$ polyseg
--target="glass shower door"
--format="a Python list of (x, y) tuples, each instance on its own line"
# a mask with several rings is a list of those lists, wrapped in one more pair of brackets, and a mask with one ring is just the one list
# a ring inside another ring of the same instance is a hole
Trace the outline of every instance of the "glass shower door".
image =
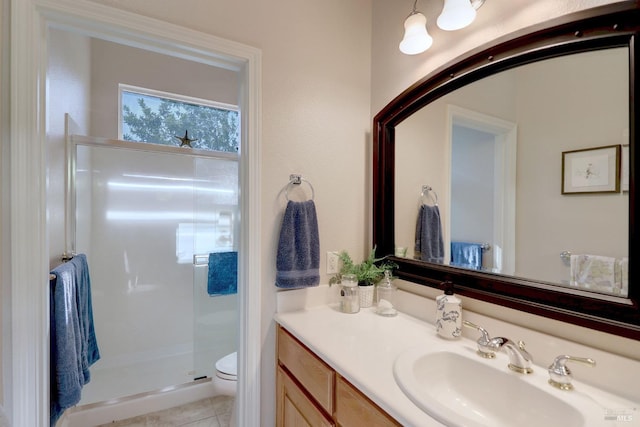
[(196, 158), (194, 162), (195, 179), (194, 190), (194, 221), (185, 232), (192, 235), (194, 275), (193, 291), (194, 323), (194, 378), (215, 376), (215, 361), (237, 350), (238, 314), (238, 305), (237, 292), (228, 289), (221, 293), (214, 283), (215, 277), (210, 277), (209, 270), (210, 254), (215, 254), (213, 260), (221, 259), (228, 260), (237, 255), (239, 230), (238, 181), (238, 160), (234, 159)]
[(77, 251), (87, 254), (90, 264), (94, 320), (101, 358), (92, 368), (91, 381), (84, 389), (81, 404), (93, 403), (157, 390), (191, 381), (193, 368), (193, 348), (192, 269), (189, 262), (183, 263), (176, 259), (176, 231), (182, 223), (193, 222), (193, 159), (187, 156), (92, 143), (77, 146), (76, 189), (76, 217)]

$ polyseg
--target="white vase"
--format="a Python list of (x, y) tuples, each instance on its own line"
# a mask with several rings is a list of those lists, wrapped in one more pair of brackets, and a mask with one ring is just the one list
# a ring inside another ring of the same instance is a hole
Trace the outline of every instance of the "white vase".
[(367, 286), (363, 286), (359, 285), (360, 308), (364, 308), (371, 307), (373, 304), (374, 290), (375, 286), (371, 285)]

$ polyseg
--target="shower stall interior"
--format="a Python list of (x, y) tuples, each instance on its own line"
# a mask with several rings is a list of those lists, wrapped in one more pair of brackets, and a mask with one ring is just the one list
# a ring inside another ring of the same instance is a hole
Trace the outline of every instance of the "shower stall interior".
[(68, 209), (72, 212), (68, 233), (74, 252), (87, 254), (91, 277), (94, 322), (101, 358), (91, 369), (91, 381), (83, 388), (81, 405), (111, 400), (172, 387), (215, 374), (215, 361), (237, 349), (237, 294), (210, 296), (207, 287), (208, 253), (236, 251), (239, 231), (238, 154), (210, 152), (174, 147), (72, 136), (68, 145), (71, 162)]

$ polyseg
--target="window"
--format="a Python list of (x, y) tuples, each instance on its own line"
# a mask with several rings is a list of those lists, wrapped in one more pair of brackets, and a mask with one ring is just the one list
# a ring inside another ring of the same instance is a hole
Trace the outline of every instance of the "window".
[(191, 146), (198, 149), (237, 153), (239, 145), (239, 110), (237, 106), (220, 103), (121, 84), (119, 88), (120, 98), (119, 131), (122, 140), (180, 146), (182, 137), (188, 132), (188, 137), (193, 140)]

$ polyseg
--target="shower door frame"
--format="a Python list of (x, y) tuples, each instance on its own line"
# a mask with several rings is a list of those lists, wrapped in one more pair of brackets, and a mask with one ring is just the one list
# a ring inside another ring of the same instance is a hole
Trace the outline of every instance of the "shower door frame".
[(261, 51), (256, 48), (150, 18), (83, 0), (10, 0), (11, 27), (10, 48), (10, 75), (11, 91), (9, 124), (10, 164), (11, 260), (2, 266), (10, 266), (11, 349), (8, 359), (2, 361), (9, 364), (9, 378), (5, 378), (5, 404), (12, 415), (14, 425), (41, 427), (49, 426), (49, 326), (48, 322), (49, 298), (47, 289), (49, 266), (46, 190), (46, 106), (47, 32), (50, 27), (57, 27), (170, 55), (186, 58), (236, 71), (240, 78), (241, 140), (241, 156), (239, 168), (241, 229), (239, 247), (239, 324), (237, 418), (239, 425), (260, 425), (261, 334), (260, 249), (260, 219)]

